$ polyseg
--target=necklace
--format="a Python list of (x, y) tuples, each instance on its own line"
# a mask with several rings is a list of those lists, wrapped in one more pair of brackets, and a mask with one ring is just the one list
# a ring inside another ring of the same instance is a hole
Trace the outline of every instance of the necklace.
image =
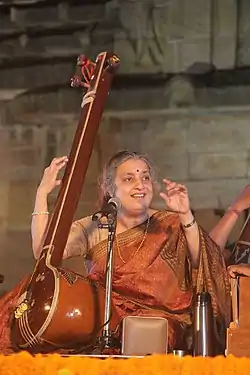
[[(143, 245), (147, 235), (149, 227), (150, 217), (148, 217), (147, 222), (146, 228), (144, 234), (144, 235), (141, 242), (138, 247), (135, 251), (129, 258), (127, 261), (137, 254)], [(126, 264), (126, 262), (122, 256), (121, 253), (119, 246), (117, 235), (116, 236), (116, 244), (117, 250), (119, 257), (124, 264)]]

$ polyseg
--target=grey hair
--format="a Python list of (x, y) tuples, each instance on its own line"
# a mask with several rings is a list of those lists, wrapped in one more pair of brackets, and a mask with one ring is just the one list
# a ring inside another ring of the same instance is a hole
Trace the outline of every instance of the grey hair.
[(99, 180), (100, 196), (100, 202), (101, 206), (104, 202), (107, 202), (110, 198), (114, 196), (116, 188), (115, 183), (116, 169), (122, 164), (127, 161), (132, 159), (137, 160), (143, 160), (147, 164), (149, 168), (149, 172), (153, 182), (157, 184), (155, 168), (152, 162), (147, 155), (141, 153), (128, 151), (129, 150), (123, 150), (114, 154), (108, 161), (104, 167), (102, 174)]

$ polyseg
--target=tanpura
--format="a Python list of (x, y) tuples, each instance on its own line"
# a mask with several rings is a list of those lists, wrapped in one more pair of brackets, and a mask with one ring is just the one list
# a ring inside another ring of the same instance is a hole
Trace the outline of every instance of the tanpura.
[[(116, 55), (103, 52), (98, 55), (94, 64), (84, 56), (79, 56), (76, 73), (71, 82), (71, 86), (88, 88), (82, 100), (80, 118), (62, 183), (46, 233), (40, 256), (30, 277), (25, 288), (21, 294), (14, 314), (11, 332), (11, 339), (14, 348), (18, 350), (27, 350), (33, 353), (41, 352), (45, 353), (60, 349), (74, 349), (81, 347), (92, 348), (104, 324), (103, 315), (105, 300), (105, 291), (101, 286), (78, 274), (60, 267), (64, 250), (87, 170), (96, 135), (107, 96), (109, 92), (114, 74), (119, 64), (119, 59)], [(118, 323), (115, 314), (112, 314), (110, 325), (114, 331)], [(82, 81), (82, 74), (86, 81)]]

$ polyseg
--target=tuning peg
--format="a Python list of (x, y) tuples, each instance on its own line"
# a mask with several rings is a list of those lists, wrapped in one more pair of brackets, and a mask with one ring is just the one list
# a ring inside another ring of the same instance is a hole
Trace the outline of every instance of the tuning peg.
[(88, 88), (90, 84), (90, 81), (94, 71), (96, 64), (92, 62), (91, 61), (91, 60), (84, 55), (79, 55), (77, 59), (75, 75), (71, 78), (71, 87), (83, 87)]

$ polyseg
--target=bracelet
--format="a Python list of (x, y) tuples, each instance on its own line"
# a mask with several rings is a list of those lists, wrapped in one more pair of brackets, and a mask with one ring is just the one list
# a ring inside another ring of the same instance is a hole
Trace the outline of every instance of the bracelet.
[(186, 229), (192, 227), (196, 222), (195, 218), (193, 218), (193, 219), (190, 223), (186, 224), (181, 224), (184, 229)]
[(44, 215), (49, 215), (49, 212), (47, 211), (41, 211), (39, 212), (32, 212), (31, 216)]
[(235, 208), (231, 207), (229, 207), (227, 211), (228, 212), (232, 212), (235, 213), (239, 218), (241, 216), (241, 212)]

